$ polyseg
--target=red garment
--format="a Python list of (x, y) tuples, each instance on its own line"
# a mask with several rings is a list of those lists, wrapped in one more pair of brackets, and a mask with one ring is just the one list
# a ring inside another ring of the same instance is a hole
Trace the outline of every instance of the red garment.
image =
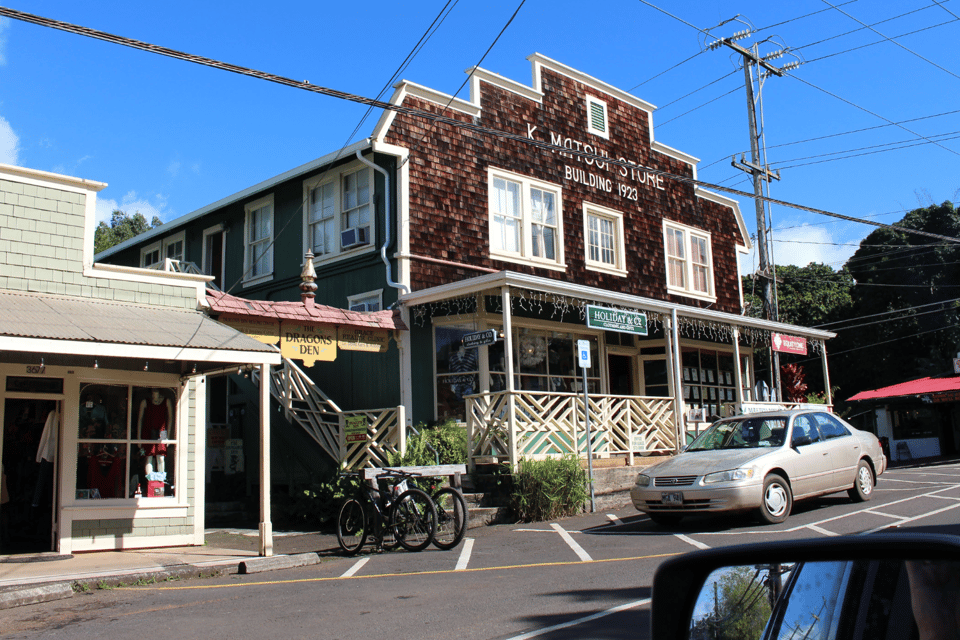
[(93, 489), (98, 489), (101, 498), (107, 498), (124, 497), (117, 494), (118, 479), (123, 471), (123, 458), (117, 455), (102, 452), (96, 456), (91, 456), (88, 460), (88, 488)]
[[(169, 418), (166, 400), (157, 405), (147, 401), (143, 416), (140, 438), (148, 440), (158, 440), (161, 438), (160, 431), (168, 431), (168, 420)], [(157, 443), (155, 444), (149, 444), (144, 446), (145, 456), (150, 456), (165, 455), (167, 448), (167, 444)]]

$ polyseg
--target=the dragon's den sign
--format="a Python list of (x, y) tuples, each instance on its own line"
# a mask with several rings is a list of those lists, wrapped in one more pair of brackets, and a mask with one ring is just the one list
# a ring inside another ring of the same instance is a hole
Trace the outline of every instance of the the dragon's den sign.
[(302, 360), (305, 367), (311, 367), (317, 360), (324, 361), (335, 361), (337, 352), (337, 340), (336, 327), (327, 325), (319, 326), (306, 325), (290, 322), (284, 322), (282, 326), (280, 349), (283, 357), (294, 360)]

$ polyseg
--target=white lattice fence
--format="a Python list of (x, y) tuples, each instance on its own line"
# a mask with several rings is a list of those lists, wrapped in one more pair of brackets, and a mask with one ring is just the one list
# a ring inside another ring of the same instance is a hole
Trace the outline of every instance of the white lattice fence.
[[(402, 406), (390, 409), (362, 411), (346, 411), (342, 413), (343, 421), (341, 428), (342, 440), (340, 460), (342, 468), (354, 470), (370, 467), (389, 467), (389, 455), (400, 452), (402, 445), (401, 433), (404, 423), (404, 411)], [(352, 428), (348, 435), (343, 428), (348, 420), (352, 420), (360, 417), (364, 419), (365, 429), (362, 435)]]
[(484, 393), (466, 397), (466, 411), (468, 427), (468, 447), (470, 458), (485, 457), (503, 457), (509, 450), (509, 427), (508, 423), (509, 405), (509, 396), (505, 391), (495, 393)]

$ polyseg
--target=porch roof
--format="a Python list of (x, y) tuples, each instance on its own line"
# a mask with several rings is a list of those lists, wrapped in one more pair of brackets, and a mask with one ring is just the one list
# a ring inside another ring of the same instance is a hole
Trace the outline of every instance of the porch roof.
[(680, 317), (715, 322), (741, 327), (789, 334), (817, 340), (826, 340), (837, 336), (834, 332), (820, 330), (712, 310), (694, 307), (582, 285), (510, 271), (502, 271), (401, 295), (400, 302), (405, 305), (412, 306), (431, 303), (500, 288), (504, 286), (584, 299), (599, 303), (650, 311), (670, 315), (675, 310)]
[(400, 310), (386, 310), (374, 312), (365, 312), (353, 311), (317, 304), (308, 307), (301, 301), (277, 301), (245, 299), (222, 292), (207, 289), (207, 299), (212, 313), (228, 316), (240, 316), (251, 319), (276, 321), (287, 320), (310, 324), (326, 324), (371, 329), (402, 330), (407, 329), (400, 316)]
[(849, 401), (876, 400), (899, 397), (933, 394), (947, 392), (955, 392), (960, 391), (960, 376), (954, 375), (953, 376), (936, 378), (928, 377), (905, 382), (877, 389), (860, 392), (849, 398)]

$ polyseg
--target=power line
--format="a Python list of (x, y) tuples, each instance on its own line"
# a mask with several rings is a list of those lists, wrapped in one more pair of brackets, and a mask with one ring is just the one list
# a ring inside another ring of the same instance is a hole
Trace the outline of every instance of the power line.
[[(876, 26), (882, 24), (923, 11), (934, 8), (936, 5), (928, 5), (891, 17), (879, 21), (870, 25), (865, 25), (855, 29), (819, 40), (796, 48), (797, 50), (816, 46), (820, 44), (865, 30), (872, 26)], [(894, 37), (898, 38), (910, 35), (917, 32), (910, 32)], [(942, 26), (942, 24), (947, 24), (953, 21), (948, 21), (935, 26)], [(824, 9), (821, 11), (830, 11), (835, 7)], [(850, 3), (844, 3), (836, 6), (842, 6)], [(921, 31), (933, 27), (925, 27)], [(871, 44), (876, 44), (883, 41), (879, 41)]]
[(740, 87), (738, 86), (730, 91), (714, 98), (672, 118), (658, 124), (658, 127), (662, 127), (666, 124), (678, 119), (727, 96), (735, 92), (739, 91)]
[[(807, 61), (808, 64), (840, 55), (844, 55), (848, 53), (880, 44), (884, 43), (886, 40), (878, 40), (844, 50), (832, 53), (816, 58)], [(943, 22), (931, 25), (895, 36), (895, 38), (901, 38), (920, 33), (952, 23), (958, 20), (948, 20)]]
[(736, 69), (729, 73), (698, 88), (662, 106), (658, 107), (658, 111), (670, 106), (683, 99), (692, 95), (729, 77), (734, 74), (740, 71)]
[(649, 82), (677, 68), (704, 53), (704, 51), (702, 50), (697, 53), (661, 72), (636, 85), (627, 91), (630, 93)]
[(283, 85), (349, 101), (394, 111), (399, 113), (528, 145), (552, 152), (558, 152), (628, 169), (641, 170), (651, 176), (658, 176), (688, 185), (710, 188), (747, 198), (756, 199), (786, 207), (874, 226), (951, 242), (960, 243), (960, 239), (918, 230), (895, 227), (884, 223), (864, 220), (854, 217), (738, 190), (670, 173), (662, 170), (626, 162), (532, 139), (520, 134), (515, 134), (413, 108), (373, 99), (313, 84), (308, 81), (300, 81), (151, 44), (7, 8), (0, 6), (0, 15), (27, 22), (121, 45)]
[(812, 328), (824, 328), (850, 321), (851, 320), (861, 320), (889, 315), (925, 308), (929, 306), (947, 304), (956, 302), (960, 302), (960, 298), (952, 299), (930, 303), (873, 314), (840, 320), (833, 322), (817, 325)]
[(832, 4), (826, 0), (821, 1), (830, 6), (839, 12), (867, 28), (871, 31), (882, 37), (886, 40), (946, 73), (959, 80), (960, 76), (914, 51), (902, 44), (875, 29), (871, 26), (867, 25), (860, 20)]

